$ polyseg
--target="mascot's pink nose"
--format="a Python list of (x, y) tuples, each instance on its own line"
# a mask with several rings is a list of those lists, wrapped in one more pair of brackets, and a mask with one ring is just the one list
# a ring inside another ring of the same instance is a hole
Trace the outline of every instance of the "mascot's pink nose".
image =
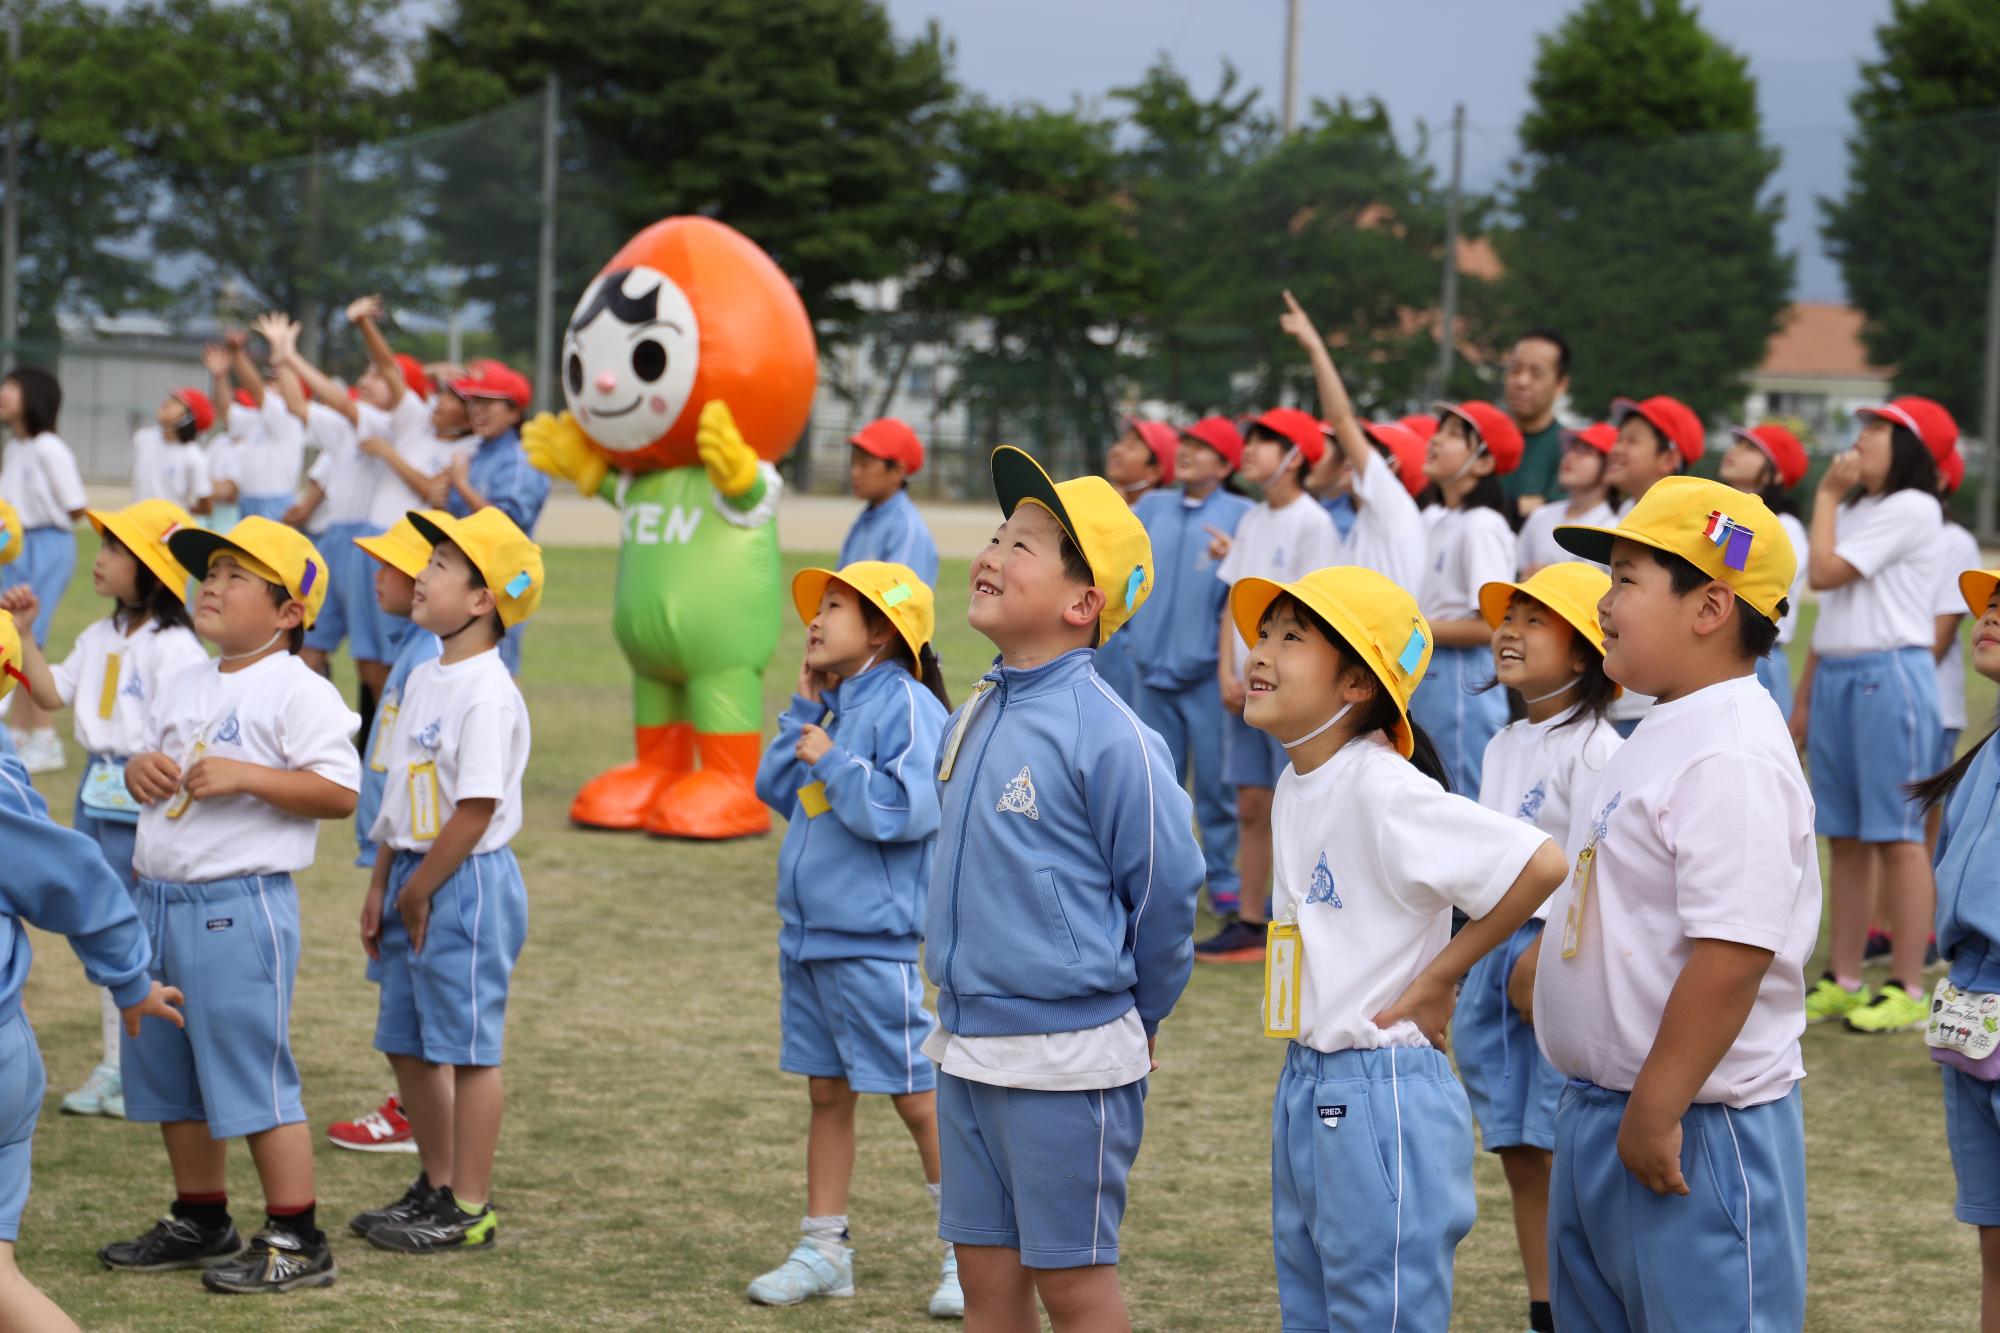
[(595, 381), (595, 386), (599, 392), (608, 394), (617, 387), (617, 379), (615, 373), (610, 371), (605, 371), (598, 376)]

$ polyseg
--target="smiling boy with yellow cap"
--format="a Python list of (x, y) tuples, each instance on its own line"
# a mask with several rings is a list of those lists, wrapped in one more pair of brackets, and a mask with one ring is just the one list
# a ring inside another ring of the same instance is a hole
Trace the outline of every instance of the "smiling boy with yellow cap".
[(1128, 1173), (1139, 1147), (1152, 1040), (1190, 977), (1195, 897), (1204, 874), (1189, 803), (1164, 745), (1097, 676), (1094, 653), (1147, 598), (1154, 580), (1146, 528), (1107, 480), (1091, 476), (1057, 484), (1025, 453), (1004, 445), (992, 455), (992, 475), (1005, 520), (971, 569), (970, 625), (993, 641), (1000, 655), (946, 731), (937, 768), (943, 817), (928, 904), (926, 970), (939, 989), (939, 1024), (923, 1050), (940, 1064), (939, 1111), (943, 1177), (940, 1236), (956, 1245), (968, 1316), (1011, 1326), (1032, 1324), (1036, 1295), (1059, 1327), (1121, 1327), (1126, 1317), (1116, 1269)]
[(1550, 1206), (1551, 1294), (1556, 1327), (1623, 1327), (1638, 1321), (1681, 1327), (1797, 1328), (1804, 1322), (1806, 1262), (1804, 1134), (1799, 1094), (1806, 963), (1819, 931), (1820, 885), (1812, 803), (1783, 715), (1754, 672), (1775, 641), (1798, 560), (1774, 513), (1756, 496), (1710, 480), (1670, 476), (1649, 488), (1616, 528), (1558, 526), (1555, 540), (1580, 558), (1610, 566), (1612, 586), (1598, 607), (1608, 677), (1657, 701), (1574, 807), (1567, 845), (1575, 869), (1553, 902), (1534, 987), (1535, 1029), (1545, 1055), (1570, 1081), (1557, 1110)]
[(412, 512), (408, 520), (433, 549), (412, 594), (412, 621), (441, 640), (441, 655), (413, 670), (403, 691), (393, 731), (386, 740), (384, 798), (370, 835), (390, 854), (376, 856), (361, 932), (362, 946), (380, 965), (381, 992), (375, 1043), (396, 1070), (400, 1102), (411, 1124), (425, 1172), (398, 1203), (350, 1221), (377, 1248), (414, 1255), (493, 1246), (498, 1235), (490, 1188), (504, 1101), (501, 1067), (509, 982), (529, 925), (526, 889), (509, 844), (523, 823), (521, 786), (531, 744), (528, 711), (498, 648), (505, 635), (525, 623), (539, 606), (546, 585), (541, 551), (500, 508), (488, 506), (465, 518)]

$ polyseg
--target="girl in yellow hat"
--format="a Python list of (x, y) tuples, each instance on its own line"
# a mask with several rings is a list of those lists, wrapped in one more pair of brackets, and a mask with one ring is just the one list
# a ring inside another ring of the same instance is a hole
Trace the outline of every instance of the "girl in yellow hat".
[[(1622, 741), (1606, 711), (1621, 689), (1606, 676), (1597, 604), (1610, 589), (1610, 579), (1600, 566), (1568, 560), (1544, 566), (1523, 582), (1489, 582), (1478, 591), (1481, 616), (1491, 628), (1496, 688), (1505, 688), (1518, 719), (1500, 731), (1485, 748), (1479, 797), (1482, 806), (1538, 828), (1562, 845), (1568, 837), (1573, 800), (1587, 799), (1596, 776)], [(1565, 1080), (1541, 1054), (1531, 1024), (1535, 970), (1549, 906), (1547, 901), (1502, 945), (1473, 965), (1462, 986), (1452, 1032), (1461, 1076), (1485, 1150), (1499, 1155), (1511, 1194), (1517, 1238), (1527, 1278), (1531, 1330), (1554, 1329), (1549, 1294), (1547, 1216), (1556, 1109)]]
[[(1446, 791), (1441, 761), (1407, 710), (1433, 654), (1431, 629), (1410, 595), (1371, 569), (1343, 567), (1315, 571), (1293, 584), (1246, 578), (1231, 590), (1233, 624), (1248, 643), (1245, 720), (1277, 740), (1289, 757), (1273, 796), (1274, 912), (1266, 955), (1265, 1032), (1289, 1039), (1272, 1116), (1273, 1243), (1285, 1327), (1444, 1328), (1450, 1320), (1454, 1252), (1474, 1218), (1471, 1114), (1444, 1050), (1457, 979), (1491, 950), (1506, 943), (1556, 887), (1567, 869), (1560, 849), (1540, 828)], [(1453, 936), (1454, 907), (1471, 919)]]
[[(919, 954), (940, 807), (932, 772), (949, 707), (931, 640), (935, 626), (933, 593), (907, 565), (863, 560), (838, 570), (806, 569), (795, 576), (792, 598), (808, 637), (797, 692), (758, 768), (757, 796), (789, 822), (779, 856), (777, 905), (781, 919), (781, 1069), (807, 1077), (811, 1111), (807, 1156), (807, 1207), (801, 1239), (784, 1263), (749, 1284), (748, 1298), (765, 1305), (795, 1305), (811, 1298), (854, 1294), (854, 1254), (846, 1214), (855, 1147), (854, 1114), (859, 1093), (889, 1094), (917, 1145), (934, 1203), (939, 1194), (940, 1168), (935, 1098), (937, 1068), (921, 1049), (933, 1023), (925, 1008)], [(940, 1281), (929, 1301), (934, 1317), (964, 1315), (954, 1250), (946, 1244)]]
[[(85, 510), (102, 541), (92, 567), (93, 591), (112, 600), (111, 613), (82, 630), (64, 661), (50, 666), (29, 635), (23, 634), (24, 669), (33, 701), (44, 709), (74, 708), (74, 739), (88, 757), (75, 801), (72, 827), (96, 840), (106, 862), (130, 892), (134, 886), (133, 858), (139, 805), (124, 788), (125, 759), (144, 749), (154, 706), (166, 681), (207, 656), (192, 629), (183, 596), (190, 576), (166, 548), (166, 535), (194, 522), (187, 512), (169, 500), (144, 500), (115, 511)], [(102, 1058), (84, 1083), (62, 1099), (61, 1110), (71, 1114), (124, 1117), (124, 1100), (119, 1064), (119, 1014), (109, 991), (102, 991)], [(34, 590), (24, 584), (0, 595), (0, 603), (22, 627), (34, 623), (41, 608)]]

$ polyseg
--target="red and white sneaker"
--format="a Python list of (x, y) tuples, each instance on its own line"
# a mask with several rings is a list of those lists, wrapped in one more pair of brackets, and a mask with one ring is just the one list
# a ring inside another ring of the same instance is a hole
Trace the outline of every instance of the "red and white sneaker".
[(391, 1093), (381, 1107), (355, 1120), (335, 1123), (328, 1128), (327, 1137), (335, 1147), (367, 1152), (416, 1153), (418, 1150), (410, 1123), (401, 1111), (397, 1096)]

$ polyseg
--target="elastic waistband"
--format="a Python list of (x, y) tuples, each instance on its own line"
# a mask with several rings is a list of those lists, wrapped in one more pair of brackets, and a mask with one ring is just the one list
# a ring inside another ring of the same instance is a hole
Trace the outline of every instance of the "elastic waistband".
[(125, 756), (87, 752), (85, 756), (85, 767), (94, 762), (104, 762), (122, 766), (130, 760), (131, 756)]
[(1930, 650), (1919, 646), (1903, 646), (1897, 648), (1878, 650), (1855, 654), (1818, 657), (1817, 669), (1852, 670), (1888, 664), (1910, 655), (1922, 656), (1929, 670)]
[(136, 883), (140, 891), (157, 893), (166, 902), (192, 902), (209, 903), (256, 896), (269, 892), (294, 892), (294, 885), (290, 874), (237, 877), (205, 882), (188, 883), (166, 882), (140, 877)]
[(1285, 1069), (1287, 1073), (1321, 1082), (1355, 1081), (1372, 1083), (1407, 1079), (1450, 1083), (1455, 1079), (1448, 1058), (1440, 1051), (1427, 1045), (1356, 1049), (1324, 1052), (1292, 1040), (1287, 1047)]
[[(393, 853), (392, 872), (411, 873), (428, 853), (424, 851), (390, 848)], [(502, 857), (510, 863), (515, 860), (511, 847), (504, 846), (489, 852), (478, 853), (465, 857), (459, 866), (460, 871), (476, 863), (486, 864)], [(378, 849), (387, 848), (387, 844), (378, 844)]]

